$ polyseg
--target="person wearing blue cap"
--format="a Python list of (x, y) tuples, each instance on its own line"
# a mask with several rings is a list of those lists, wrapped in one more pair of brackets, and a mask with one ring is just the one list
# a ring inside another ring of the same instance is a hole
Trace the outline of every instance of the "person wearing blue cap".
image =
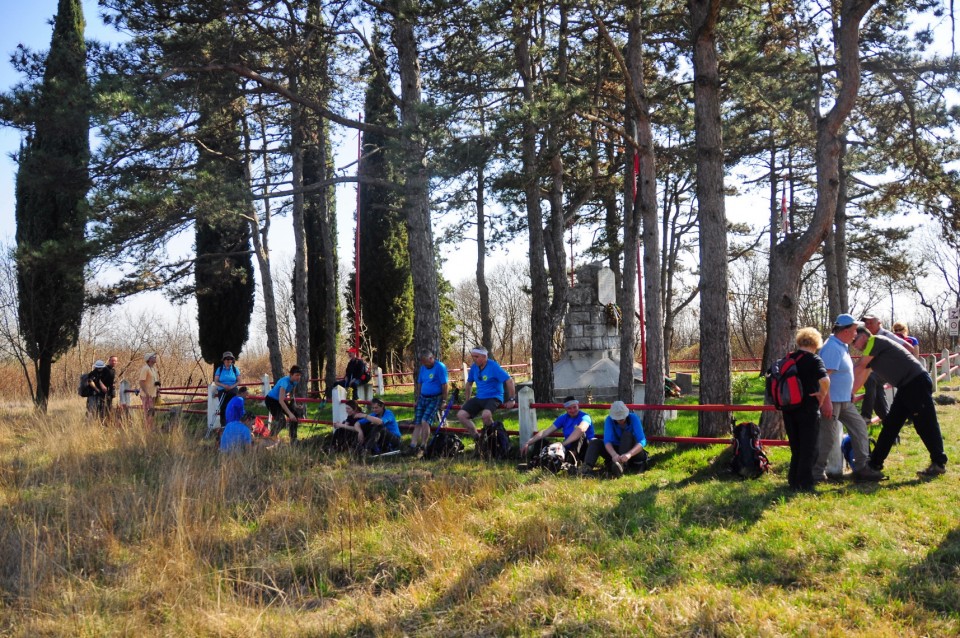
[(840, 314), (833, 325), (832, 332), (818, 352), (830, 379), (829, 400), (822, 404), (821, 409), (817, 456), (813, 468), (813, 481), (818, 482), (829, 478), (840, 479), (842, 475), (827, 477), (825, 471), (830, 453), (839, 454), (839, 429), (842, 422), (852, 441), (854, 479), (866, 481), (875, 481), (883, 479), (882, 473), (869, 467), (869, 437), (866, 423), (853, 402), (854, 365), (849, 352), (849, 345), (855, 338), (857, 329), (863, 325), (850, 314)]

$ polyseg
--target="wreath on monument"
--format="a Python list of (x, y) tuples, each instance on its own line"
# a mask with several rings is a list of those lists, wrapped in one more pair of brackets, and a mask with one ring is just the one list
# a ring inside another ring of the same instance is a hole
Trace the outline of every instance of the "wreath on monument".
[(618, 327), (620, 326), (622, 317), (620, 307), (614, 303), (610, 303), (605, 306), (605, 316), (607, 325)]

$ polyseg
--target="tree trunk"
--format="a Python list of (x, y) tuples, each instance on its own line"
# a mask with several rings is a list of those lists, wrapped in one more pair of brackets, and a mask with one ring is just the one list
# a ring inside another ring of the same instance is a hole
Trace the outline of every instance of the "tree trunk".
[[(293, 292), (294, 302), (296, 363), (304, 370), (310, 370), (310, 343), (307, 256), (306, 234), (304, 216), (304, 196), (303, 192), (304, 176), (304, 118), (301, 105), (291, 102), (291, 159), (292, 187), (294, 191), (292, 211), (292, 223), (294, 239), (294, 271)], [(296, 79), (291, 77), (291, 84), (295, 89)], [(305, 391), (307, 384), (301, 384), (301, 393)]]
[[(527, 117), (522, 124), (521, 143), (521, 165), (529, 241), (529, 258), (531, 289), (531, 346), (533, 387), (537, 400), (548, 401), (553, 400), (553, 379), (552, 338), (547, 277), (544, 262), (543, 216), (540, 204), (540, 186), (538, 181), (536, 140), (538, 131), (536, 123)], [(530, 55), (531, 24), (529, 15), (523, 7), (517, 7), (514, 28), (514, 49), (518, 72), (521, 78), (521, 94), (524, 103), (532, 107), (534, 100), (534, 79)]]
[(477, 189), (476, 194), (477, 236), (477, 255), (476, 278), (478, 287), (482, 345), (489, 351), (493, 351), (493, 322), (490, 305), (490, 292), (486, 281), (485, 266), (486, 247), (485, 228), (485, 169), (485, 157), (476, 168)]
[[(277, 379), (283, 376), (283, 368), (276, 308), (275, 291), (270, 262), (269, 243), (269, 232), (272, 217), (271, 200), (268, 198), (264, 200), (264, 217), (262, 229), (255, 211), (248, 218), (253, 249), (257, 260), (264, 305), (265, 327), (269, 361), (273, 378)], [(245, 165), (245, 178), (248, 184), (252, 184), (250, 165), (252, 158), (252, 147), (249, 130), (244, 119), (243, 121), (244, 152), (247, 158)], [(265, 145), (262, 157), (265, 184), (264, 191), (269, 192), (271, 175), (268, 153)], [(266, 130), (265, 118), (261, 115), (260, 131)]]
[[(859, 24), (866, 13), (877, 0), (842, 0), (840, 27), (835, 32), (837, 39), (835, 46), (839, 51), (837, 72), (839, 77), (837, 99), (830, 111), (823, 117), (817, 117), (816, 160), (817, 198), (811, 223), (802, 234), (796, 233), (782, 239), (771, 251), (767, 321), (767, 343), (764, 368), (793, 348), (793, 339), (797, 324), (798, 287), (802, 268), (827, 236), (831, 224), (836, 217), (840, 183), (841, 127), (853, 108), (860, 85), (859, 46)], [(765, 413), (760, 423), (765, 437), (783, 436), (782, 420), (778, 413)], [(819, 105), (816, 101), (812, 106), (815, 114)]]
[[(729, 332), (727, 265), (727, 222), (725, 214), (723, 153), (720, 111), (720, 87), (715, 30), (721, 0), (690, 0), (693, 52), (695, 123), (697, 158), (697, 197), (700, 226), (700, 295), (701, 303), (700, 326), (700, 404), (729, 404), (731, 400), (731, 360)], [(723, 412), (700, 412), (698, 432), (700, 436), (721, 436), (730, 432), (730, 414)]]
[(438, 281), (435, 249), (433, 243), (428, 186), (429, 182), (425, 146), (421, 129), (420, 112), (422, 100), (420, 66), (413, 21), (419, 9), (418, 0), (398, 0), (392, 39), (397, 50), (401, 92), (401, 133), (400, 146), (405, 175), (404, 206), (408, 227), (408, 242), (414, 298), (414, 331), (413, 344), (415, 353), (427, 350), (439, 353), (440, 341), (440, 314)]

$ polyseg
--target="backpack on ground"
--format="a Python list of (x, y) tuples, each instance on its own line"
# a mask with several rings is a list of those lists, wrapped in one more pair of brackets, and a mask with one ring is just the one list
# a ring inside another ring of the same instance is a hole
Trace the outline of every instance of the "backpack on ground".
[(510, 457), (511, 447), (510, 439), (503, 422), (497, 421), (485, 427), (479, 432), (480, 436), (477, 442), (477, 448), (481, 457), (485, 459), (506, 459)]
[[(852, 440), (849, 434), (845, 434), (843, 438), (840, 447), (842, 455), (847, 466), (850, 470), (854, 470), (854, 453)], [(874, 447), (877, 442), (871, 438), (867, 440), (870, 453), (872, 453)]]
[(798, 375), (797, 364), (804, 354), (801, 353), (795, 358), (789, 354), (773, 363), (766, 373), (766, 391), (773, 405), (780, 411), (792, 411), (801, 407), (804, 397), (803, 387)]
[(430, 440), (427, 445), (424, 452), (424, 458), (430, 459), (453, 458), (462, 453), (464, 449), (464, 445), (460, 437), (456, 433), (441, 430), (435, 433)]
[(94, 391), (89, 382), (89, 372), (80, 375), (80, 379), (78, 388), (78, 392), (79, 396), (86, 398), (93, 396)]
[(568, 473), (577, 468), (577, 462), (573, 454), (566, 449), (561, 442), (554, 442), (547, 445), (543, 446), (539, 455), (531, 460), (530, 466), (542, 468), (555, 474)]
[(761, 433), (758, 425), (750, 422), (745, 422), (733, 426), (733, 439), (732, 443), (733, 455), (730, 466), (732, 473), (745, 478), (757, 478), (769, 469), (769, 462), (760, 442)]

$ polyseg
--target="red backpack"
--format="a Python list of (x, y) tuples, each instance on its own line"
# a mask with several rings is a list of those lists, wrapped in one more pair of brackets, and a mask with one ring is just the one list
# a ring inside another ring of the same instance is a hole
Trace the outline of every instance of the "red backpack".
[(797, 365), (804, 353), (799, 353), (796, 358), (788, 355), (773, 363), (766, 373), (766, 383), (767, 393), (775, 407), (781, 411), (792, 411), (801, 407), (804, 397), (803, 387), (798, 375)]

